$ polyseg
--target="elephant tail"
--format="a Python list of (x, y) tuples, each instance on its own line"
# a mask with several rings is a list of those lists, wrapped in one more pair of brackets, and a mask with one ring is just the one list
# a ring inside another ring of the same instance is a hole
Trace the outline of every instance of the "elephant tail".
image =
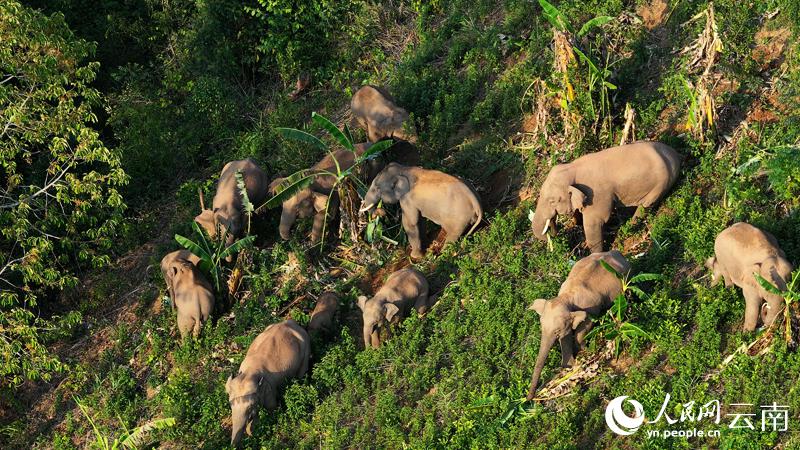
[(476, 193), (472, 192), (471, 200), (476, 216), (475, 220), (472, 226), (466, 234), (466, 235), (470, 235), (479, 225), (482, 221), (483, 215), (482, 207)]

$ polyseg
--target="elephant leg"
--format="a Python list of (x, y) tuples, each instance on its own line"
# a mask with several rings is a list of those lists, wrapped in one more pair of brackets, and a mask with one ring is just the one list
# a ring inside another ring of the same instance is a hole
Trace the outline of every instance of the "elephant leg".
[(450, 223), (443, 227), (446, 233), (445, 243), (449, 243), (457, 241), (463, 234), (467, 228), (469, 224), (468, 222), (455, 221)]
[(184, 315), (178, 314), (177, 323), (178, 323), (178, 327), (182, 340), (185, 340), (188, 334), (193, 330), (194, 326), (194, 320), (190, 317)]
[(584, 214), (583, 221), (584, 219), (584, 229), (586, 242), (586, 246), (590, 249), (591, 253), (603, 252), (603, 234), (602, 232), (605, 221), (601, 219)]
[(414, 209), (410, 209), (403, 208), (402, 213), (402, 223), (412, 249), (411, 256), (413, 258), (422, 258), (424, 255), (422, 248), (420, 228), (420, 214), (418, 210)]
[(325, 223), (326, 215), (324, 210), (316, 213), (314, 217), (313, 226), (312, 224), (311, 241), (313, 243), (318, 243), (322, 235), (323, 230)]
[(586, 320), (580, 324), (576, 330), (574, 330), (576, 343), (579, 349), (583, 349), (585, 347), (585, 343), (586, 335), (590, 332), (593, 327), (594, 323), (590, 320)]
[(170, 302), (172, 311), (177, 311), (177, 307), (175, 302), (175, 298), (173, 286), (169, 285), (167, 291), (170, 298)]
[(300, 378), (304, 376), (308, 371), (309, 365), (309, 360), (306, 356), (306, 358), (304, 358), (303, 362), (297, 374), (297, 377)]
[(743, 293), (746, 305), (745, 309), (744, 326), (744, 331), (755, 331), (760, 316), (762, 299), (757, 289), (752, 286), (745, 286), (743, 289)]
[(570, 335), (560, 338), (559, 342), (560, 344), (562, 356), (562, 367), (572, 367), (575, 361), (574, 354), (575, 352), (574, 337), (571, 333)]
[(429, 309), (428, 300), (428, 293), (426, 292), (419, 295), (416, 300), (414, 306), (415, 310), (421, 315), (426, 313)]

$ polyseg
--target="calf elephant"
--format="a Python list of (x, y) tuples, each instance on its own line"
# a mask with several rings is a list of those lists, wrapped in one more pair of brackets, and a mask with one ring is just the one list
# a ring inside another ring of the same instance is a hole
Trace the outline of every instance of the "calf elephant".
[(396, 105), (391, 95), (382, 88), (369, 85), (365, 85), (356, 92), (351, 100), (351, 112), (353, 120), (353, 127), (359, 126), (366, 131), (369, 141), (374, 143), (386, 138), (402, 140), (415, 144), (418, 139), (413, 125), (409, 119), (409, 115), (406, 110)]
[(373, 181), (363, 200), (360, 212), (364, 212), (373, 208), (380, 201), (391, 204), (399, 202), (402, 210), (402, 223), (412, 248), (411, 257), (418, 258), (425, 256), (422, 247), (419, 220), (420, 215), (440, 225), (446, 231), (446, 242), (454, 242), (472, 225), (467, 234), (471, 233), (478, 225), (482, 219), (482, 208), (476, 193), (461, 180), (453, 176), (438, 171), (390, 163)]
[(706, 260), (706, 267), (712, 271), (712, 285), (716, 285), (723, 279), (727, 287), (735, 285), (742, 289), (746, 304), (744, 324), (744, 331), (754, 331), (760, 319), (766, 327), (773, 322), (784, 304), (784, 299), (763, 289), (757, 281), (754, 274), (758, 274), (780, 290), (786, 290), (786, 280), (790, 279), (793, 266), (786, 258), (773, 235), (747, 223), (739, 222), (722, 231), (715, 239), (715, 255)]
[(593, 253), (603, 251), (603, 226), (610, 218), (615, 200), (626, 206), (638, 206), (637, 217), (643, 213), (642, 208), (650, 207), (663, 197), (676, 180), (680, 169), (681, 157), (675, 150), (664, 144), (656, 142), (637, 142), (632, 144), (611, 148), (583, 156), (570, 163), (557, 165), (551, 169), (540, 190), (535, 212), (531, 219), (534, 235), (539, 239), (545, 239), (546, 234), (557, 214), (566, 215), (578, 211), (582, 213), (586, 245)]
[(562, 353), (562, 366), (569, 367), (574, 363), (575, 346), (582, 347), (586, 336), (592, 327), (591, 317), (596, 317), (606, 312), (612, 306), (614, 298), (621, 293), (621, 283), (614, 274), (606, 270), (599, 262), (603, 260), (619, 272), (625, 274), (630, 271), (630, 266), (626, 259), (617, 250), (603, 253), (596, 253), (580, 260), (574, 265), (555, 298), (548, 300), (537, 298), (529, 308), (536, 311), (540, 316), (542, 338), (527, 398), (529, 400), (534, 398), (540, 375), (550, 350), (558, 339)]
[(365, 296), (359, 296), (356, 303), (363, 313), (363, 335), (365, 347), (379, 348), (382, 343), (381, 338), (382, 327), (388, 324), (397, 323), (409, 312), (411, 305), (420, 315), (428, 311), (428, 300), (429, 286), (427, 280), (418, 270), (410, 268), (397, 271), (390, 275), (384, 284), (374, 296), (369, 299)]
[(307, 328), (308, 332), (312, 334), (316, 334), (320, 332), (329, 330), (332, 323), (334, 314), (338, 308), (339, 297), (336, 293), (328, 291), (321, 294), (318, 299), (315, 308), (312, 313)]
[(173, 299), (174, 305), (177, 309), (177, 322), (181, 338), (185, 339), (191, 332), (196, 338), (199, 334), (202, 324), (207, 321), (213, 310), (215, 300), (212, 287), (193, 263), (188, 260), (179, 258), (173, 261), (168, 267), (168, 275), (172, 281)]
[(176, 260), (181, 259), (187, 260), (196, 266), (198, 265), (200, 258), (195, 255), (188, 250), (182, 249), (167, 254), (162, 259), (160, 264), (161, 272), (166, 284), (169, 297), (172, 305), (172, 309), (176, 310), (175, 297), (172, 281), (173, 275), (169, 268)]
[(273, 411), (277, 406), (278, 389), (290, 379), (303, 377), (308, 369), (310, 350), (310, 339), (308, 333), (294, 321), (290, 319), (283, 322), (270, 325), (253, 341), (249, 348), (237, 374), (228, 378), (225, 386), (232, 412), (232, 435), (231, 442), (233, 446), (238, 446), (245, 432), (251, 436), (252, 424), (257, 415), (259, 406)]
[(212, 238), (216, 238), (218, 226), (221, 234), (226, 237), (227, 245), (231, 245), (242, 233), (242, 197), (239, 191), (235, 175), (237, 171), (241, 172), (250, 202), (255, 205), (262, 203), (267, 194), (268, 178), (266, 173), (250, 158), (244, 160), (232, 161), (225, 165), (218, 181), (217, 190), (212, 203), (212, 210), (204, 209), (194, 220), (203, 227)]
[[(316, 176), (311, 186), (301, 190), (291, 197), (283, 202), (279, 230), (281, 238), (285, 240), (290, 239), (290, 231), (297, 218), (314, 218), (311, 235), (311, 243), (319, 242), (326, 217), (326, 207), (328, 203), (329, 196), (333, 195), (328, 210), (328, 219), (333, 215), (338, 204), (338, 197), (336, 193), (332, 192), (336, 179), (333, 175), (323, 175)], [(362, 155), (371, 145), (367, 143), (356, 144), (356, 153), (346, 150), (339, 150), (327, 155), (310, 169), (311, 171), (337, 173), (337, 161), (340, 170), (344, 171), (352, 167), (358, 157)], [(359, 175), (369, 180), (383, 168), (380, 162), (375, 160), (366, 161)], [(284, 182), (285, 178), (278, 178), (270, 184), (269, 190), (274, 195), (280, 185)]]

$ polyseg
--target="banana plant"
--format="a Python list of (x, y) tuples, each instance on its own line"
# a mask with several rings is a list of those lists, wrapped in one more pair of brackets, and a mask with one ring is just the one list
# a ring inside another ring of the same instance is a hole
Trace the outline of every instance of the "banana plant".
[(198, 266), (212, 281), (217, 293), (222, 293), (222, 286), (225, 268), (223, 263), (228, 257), (241, 251), (252, 247), (255, 236), (247, 236), (234, 242), (231, 246), (226, 246), (227, 230), (222, 237), (215, 242), (207, 238), (204, 232), (196, 222), (192, 222), (192, 226), (194, 233), (197, 237), (197, 242), (178, 234), (175, 235), (175, 240), (186, 249), (190, 251), (200, 259)]
[[(334, 162), (336, 171), (304, 169), (294, 173), (285, 179), (277, 189), (275, 195), (255, 210), (258, 212), (264, 209), (277, 207), (300, 191), (310, 186), (317, 176), (330, 176), (335, 179), (332, 190), (339, 194), (341, 212), (341, 216), (347, 218), (352, 224), (357, 222), (356, 215), (348, 208), (354, 201), (352, 191), (354, 186), (356, 194), (363, 196), (367, 188), (356, 175), (360, 166), (367, 161), (376, 157), (392, 145), (394, 141), (386, 140), (375, 143), (361, 155), (356, 157), (352, 166), (346, 169), (342, 169), (334, 154), (331, 146), (321, 139), (305, 131), (292, 128), (277, 128), (278, 133), (283, 137), (306, 143), (317, 149), (330, 155)], [(349, 151), (356, 153), (355, 144), (351, 133), (346, 123), (341, 130), (327, 118), (313, 111), (312, 116), (313, 123), (324, 129), (338, 145)], [(321, 249), (324, 245), (324, 240), (327, 233), (327, 219), (323, 224), (322, 234), (319, 244)], [(325, 206), (325, 215), (328, 216), (332, 196), (329, 196)]]
[(608, 271), (612, 273), (621, 283), (621, 292), (615, 299), (607, 314), (599, 319), (592, 330), (587, 335), (587, 340), (601, 334), (606, 340), (614, 342), (615, 359), (619, 357), (623, 343), (632, 341), (635, 337), (650, 338), (649, 334), (636, 324), (630, 321), (628, 317), (629, 302), (628, 298), (629, 292), (640, 299), (645, 299), (649, 296), (640, 288), (636, 284), (643, 282), (664, 279), (660, 274), (643, 273), (630, 277), (621, 273), (601, 259), (600, 264)]
[[(73, 397), (83, 415), (89, 422), (92, 427), (95, 438), (94, 442), (88, 444), (87, 448), (95, 448), (103, 450), (134, 449), (138, 448), (147, 444), (150, 434), (154, 431), (165, 429), (174, 426), (176, 422), (175, 418), (168, 418), (154, 419), (129, 431), (125, 426), (123, 433), (118, 437), (112, 438), (102, 433), (89, 413), (88, 408), (79, 398)], [(124, 424), (122, 420), (119, 421)]]
[(785, 304), (783, 312), (784, 314), (784, 336), (787, 344), (793, 345), (792, 330), (792, 322), (793, 310), (796, 309), (794, 305), (800, 300), (800, 284), (797, 283), (800, 279), (800, 270), (796, 270), (792, 275), (791, 281), (787, 285), (786, 290), (782, 291), (765, 279), (758, 273), (754, 273), (755, 278), (762, 288), (771, 293), (783, 297)]

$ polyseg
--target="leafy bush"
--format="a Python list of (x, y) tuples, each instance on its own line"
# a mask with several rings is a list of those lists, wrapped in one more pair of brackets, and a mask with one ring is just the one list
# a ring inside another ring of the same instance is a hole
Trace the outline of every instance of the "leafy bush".
[(0, 358), (0, 386), (17, 385), (25, 379), (48, 378), (51, 372), (64, 367), (41, 345), (49, 330), (68, 331), (80, 318), (74, 313), (62, 318), (44, 319), (36, 310), (38, 300), (46, 289), (62, 289), (75, 286), (78, 280), (72, 271), (77, 267), (100, 267), (111, 263), (107, 253), (112, 245), (112, 239), (122, 226), (121, 218), (125, 205), (117, 189), (127, 182), (118, 154), (105, 146), (93, 126), (97, 120), (95, 109), (104, 105), (100, 93), (91, 87), (98, 65), (84, 62), (92, 55), (94, 46), (75, 37), (59, 13), (49, 17), (25, 7), (14, 0), (0, 4), (0, 162), (3, 184), (0, 188)]

